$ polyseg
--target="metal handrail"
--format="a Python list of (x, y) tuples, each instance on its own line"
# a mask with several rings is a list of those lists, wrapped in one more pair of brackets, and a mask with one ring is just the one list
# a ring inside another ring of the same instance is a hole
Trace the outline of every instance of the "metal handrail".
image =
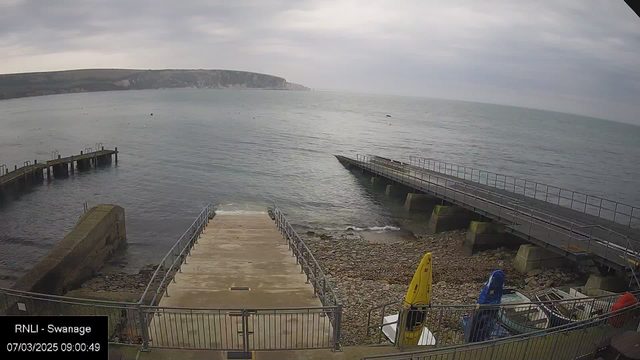
[[(415, 166), (432, 171), (460, 178), (488, 186), (493, 187), (575, 210), (632, 227), (634, 220), (640, 221), (640, 208), (624, 203), (547, 184), (506, 175), (445, 162), (435, 159), (416, 156), (409, 156), (409, 165)], [(616, 220), (619, 215), (630, 220), (621, 222)], [(604, 216), (607, 212), (611, 212), (613, 217)], [(577, 203), (583, 205), (577, 208), (573, 205)], [(590, 208), (594, 208), (593, 212), (586, 211)], [(623, 212), (625, 208), (629, 212)]]
[[(164, 268), (166, 262), (171, 255), (171, 262), (156, 290), (153, 298), (150, 303), (152, 305), (156, 304), (157, 298), (162, 291), (168, 296), (168, 285), (166, 281), (169, 276), (175, 281), (173, 271), (177, 268), (180, 272), (182, 263), (185, 261), (187, 252), (189, 252), (209, 221), (215, 214), (215, 212), (211, 204), (208, 204), (201, 212), (191, 225), (171, 248), (163, 258), (157, 267), (147, 285), (138, 303), (143, 304), (148, 292), (158, 276), (159, 271)], [(184, 240), (188, 237), (187, 241)]]
[[(583, 304), (589, 302), (611, 302), (617, 299), (625, 293), (616, 293), (605, 295), (593, 296), (581, 298), (565, 299), (549, 301), (533, 301), (514, 304), (513, 303), (495, 304), (490, 305), (486, 304), (455, 304), (451, 305), (443, 304), (431, 304), (428, 308), (432, 310), (443, 309), (468, 310), (492, 310), (517, 306), (538, 306), (542, 305), (553, 306), (565, 305), (578, 304)], [(374, 312), (379, 311), (383, 318), (387, 308), (399, 310), (402, 308), (403, 300), (396, 300), (375, 306), (369, 309), (367, 321), (367, 335), (370, 335), (370, 330), (374, 329), (378, 329), (382, 327), (396, 322), (382, 324), (382, 319), (380, 324), (371, 325), (371, 321)], [(636, 297), (640, 297), (640, 289), (629, 292)]]
[[(276, 224), (279, 230), (284, 236), (306, 275), (307, 281), (312, 280), (312, 284), (314, 288), (314, 295), (321, 294), (321, 301), (324, 306), (331, 306), (340, 305), (340, 302), (330, 282), (327, 278), (319, 264), (308, 247), (293, 228), (279, 208), (274, 203), (273, 207)], [(326, 293), (331, 296), (327, 299)]]
[[(606, 239), (595, 236), (593, 230), (588, 233), (580, 230), (588, 226), (593, 228), (593, 226), (581, 224), (522, 205), (522, 202), (514, 198), (463, 182), (458, 181), (423, 172), (418, 173), (415, 167), (407, 169), (388, 166), (375, 162), (380, 159), (391, 161), (383, 158), (357, 154), (354, 162), (358, 163), (363, 167), (373, 172), (388, 176), (393, 180), (413, 181), (420, 182), (420, 184), (412, 183), (408, 186), (418, 186), (422, 191), (434, 193), (456, 202), (464, 203), (468, 199), (473, 199), (485, 205), (484, 212), (489, 212), (489, 205), (499, 207), (498, 217), (503, 220), (508, 214), (513, 221), (512, 226), (517, 226), (516, 219), (529, 220), (529, 226), (527, 235), (531, 237), (531, 230), (534, 220), (545, 223), (543, 225), (537, 224), (548, 230), (548, 239), (552, 231), (558, 234), (562, 231), (569, 232), (568, 236), (569, 240), (566, 251), (572, 253), (569, 249), (572, 240), (579, 242), (589, 241), (587, 245), (591, 246), (591, 239), (600, 246), (606, 247), (605, 259), (612, 261), (607, 257), (609, 249), (629, 251), (629, 249), (611, 242), (612, 234), (621, 237), (623, 242), (631, 241), (640, 242), (640, 241), (605, 228)], [(467, 191), (469, 189), (487, 196), (481, 197)], [(382, 166), (386, 169), (386, 173), (381, 171)], [(404, 166), (408, 164), (393, 161)], [(619, 266), (621, 262), (613, 261)], [(431, 190), (430, 186), (434, 186), (435, 190)], [(422, 187), (426, 181), (427, 187)], [(462, 196), (462, 201), (457, 199)]]
[(334, 309), (326, 312), (329, 316), (329, 320), (333, 326), (333, 345), (335, 350), (339, 350), (341, 338), (342, 318), (342, 306), (330, 282), (310, 250), (278, 207), (274, 203), (273, 208), (273, 216), (278, 229), (282, 234), (301, 267), (301, 273), (306, 273), (307, 281), (312, 283), (314, 296), (319, 296), (322, 305), (329, 309)]
[(566, 333), (573, 330), (584, 330), (593, 327), (604, 325), (609, 320), (622, 317), (626, 314), (635, 316), (640, 307), (640, 303), (620, 309), (586, 320), (571, 323), (556, 327), (499, 339), (488, 340), (480, 342), (468, 343), (449, 346), (443, 348), (412, 351), (408, 351), (400, 353), (365, 356), (364, 359), (417, 359), (417, 357), (434, 355), (444, 353), (449, 353), (472, 347), (480, 349), (502, 343), (514, 342), (561, 333)]
[(93, 305), (102, 304), (107, 305), (130, 306), (135, 307), (137, 303), (106, 300), (92, 299), (80, 298), (65, 296), (55, 295), (25, 291), (0, 287), (0, 294), (5, 294), (13, 296), (45, 301), (58, 302), (80, 305)]

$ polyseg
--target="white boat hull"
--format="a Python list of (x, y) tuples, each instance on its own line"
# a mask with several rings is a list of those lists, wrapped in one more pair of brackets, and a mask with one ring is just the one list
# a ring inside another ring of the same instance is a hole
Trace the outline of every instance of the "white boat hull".
[[(383, 318), (383, 323), (382, 332), (391, 342), (395, 344), (395, 341), (397, 329), (397, 324), (399, 315), (397, 314), (395, 315), (390, 315)], [(422, 330), (421, 336), (418, 342), (418, 345), (421, 346), (436, 345), (436, 340), (434, 336), (426, 326)]]

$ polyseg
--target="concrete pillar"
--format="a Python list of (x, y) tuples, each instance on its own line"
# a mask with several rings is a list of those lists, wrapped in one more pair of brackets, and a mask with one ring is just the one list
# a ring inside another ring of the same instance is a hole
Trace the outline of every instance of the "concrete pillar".
[(570, 260), (560, 255), (554, 253), (546, 249), (529, 244), (520, 245), (516, 258), (514, 260), (514, 266), (520, 273), (526, 273), (534, 269), (543, 268), (541, 267), (550, 268), (559, 267), (570, 264)]
[(471, 221), (464, 241), (463, 242), (463, 250), (470, 255), (480, 251), (502, 247), (510, 248), (524, 244), (526, 242), (516, 236), (504, 231), (504, 225), (498, 223), (492, 222)]
[(428, 225), (428, 231), (432, 234), (459, 229), (464, 229), (469, 227), (471, 221), (479, 218), (480, 216), (463, 208), (454, 205), (452, 206), (436, 205), (433, 210), (433, 212)]
[(586, 283), (584, 287), (587, 289), (591, 289), (604, 290), (616, 293), (621, 292), (627, 290), (627, 282), (622, 276), (611, 275), (591, 274)]
[(407, 212), (417, 212), (422, 211), (424, 212), (432, 210), (436, 204), (442, 203), (442, 201), (437, 197), (425, 194), (408, 193), (405, 202), (404, 207)]
[(377, 186), (378, 185), (386, 186), (386, 185), (391, 183), (392, 181), (389, 179), (384, 177), (378, 176), (372, 176), (370, 180), (372, 184)]
[(387, 185), (385, 190), (385, 194), (387, 197), (396, 196), (406, 197), (406, 196), (411, 190), (407, 187), (403, 185), (397, 184), (393, 184), (395, 185), (388, 184), (390, 185)]
[(54, 165), (53, 167), (53, 171), (54, 177), (63, 177), (68, 176), (69, 173), (68, 168), (68, 164), (66, 163), (62, 164)]
[(111, 162), (111, 155), (103, 155), (97, 157), (97, 164), (101, 166), (104, 165), (110, 164)]
[(91, 166), (90, 163), (90, 159), (83, 159), (81, 160), (77, 160), (77, 167), (79, 171), (85, 171), (90, 170)]

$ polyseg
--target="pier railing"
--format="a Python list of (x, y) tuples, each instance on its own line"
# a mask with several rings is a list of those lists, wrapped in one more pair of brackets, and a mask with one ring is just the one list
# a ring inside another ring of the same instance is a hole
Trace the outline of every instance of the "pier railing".
[[(156, 268), (143, 293), (139, 301), (140, 304), (155, 306), (159, 303), (163, 293), (168, 296), (168, 285), (171, 280), (175, 281), (175, 276), (176, 272), (181, 272), (181, 268), (182, 264), (187, 262), (187, 258), (209, 221), (214, 217), (215, 213), (213, 206), (208, 204), (178, 240), (170, 249)], [(147, 297), (151, 290), (154, 296), (148, 300)]]
[(462, 359), (485, 360), (510, 359), (519, 360), (549, 360), (576, 359), (588, 356), (595, 355), (599, 347), (612, 337), (627, 331), (635, 331), (638, 325), (638, 312), (640, 303), (632, 306), (621, 309), (586, 320), (506, 338), (461, 344), (439, 348), (432, 348), (416, 351), (410, 351), (392, 354), (365, 356), (365, 360), (381, 359), (390, 360), (441, 360)]
[(550, 245), (577, 259), (581, 257), (596, 255), (601, 263), (614, 268), (625, 270), (629, 268), (630, 260), (639, 257), (633, 249), (640, 249), (640, 240), (597, 225), (586, 224), (529, 207), (522, 200), (515, 197), (461, 181), (421, 171), (415, 167), (406, 166), (407, 164), (375, 156), (357, 155), (356, 160), (350, 160), (372, 173), (384, 176), (394, 181), (438, 197), (456, 205), (471, 209), (476, 212), (506, 224), (510, 231), (533, 242), (537, 242), (546, 247)]
[(436, 159), (413, 156), (409, 156), (409, 165), (470, 181), (561, 206), (574, 210), (632, 227), (640, 227), (640, 208), (612, 200), (530, 180), (522, 179), (512, 176), (441, 161)]

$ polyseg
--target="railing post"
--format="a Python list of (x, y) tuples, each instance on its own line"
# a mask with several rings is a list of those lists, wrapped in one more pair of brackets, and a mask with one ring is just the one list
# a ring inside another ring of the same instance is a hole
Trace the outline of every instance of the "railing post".
[(141, 351), (145, 351), (146, 352), (150, 351), (149, 346), (148, 324), (147, 324), (145, 315), (143, 310), (140, 304), (137, 305), (138, 309), (140, 326), (141, 332), (142, 342), (142, 347)]
[(602, 204), (602, 198), (600, 198), (600, 202), (599, 207), (598, 216), (599, 218), (601, 214)]
[(248, 318), (249, 314), (247, 310), (243, 309), (241, 313), (242, 319), (242, 328), (243, 346), (243, 350), (247, 355), (249, 352), (249, 342), (248, 335), (249, 337), (248, 325)]
[(322, 304), (326, 306), (326, 277), (323, 277), (323, 281), (322, 296)]
[(334, 324), (333, 342), (334, 348), (333, 346), (333, 351), (340, 351), (340, 342), (341, 328), (342, 306), (341, 304), (338, 304), (336, 308), (333, 310), (335, 311), (334, 316)]
[(493, 342), (491, 346), (491, 351), (488, 359), (491, 360), (493, 359), (493, 357), (495, 349), (495, 344), (497, 343)]

